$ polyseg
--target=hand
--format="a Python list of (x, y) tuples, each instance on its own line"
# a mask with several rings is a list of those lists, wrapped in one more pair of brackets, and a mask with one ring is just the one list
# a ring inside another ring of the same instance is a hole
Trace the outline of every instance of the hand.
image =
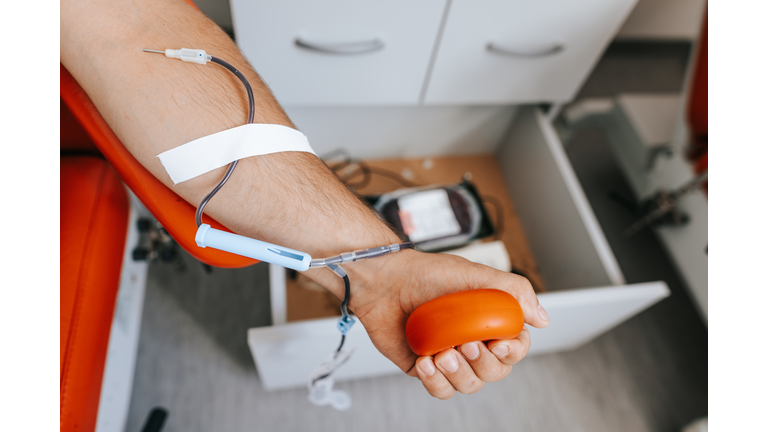
[[(449, 399), (458, 392), (468, 394), (477, 392), (488, 382), (498, 381), (508, 375), (514, 365), (527, 355), (530, 344), (530, 333), (526, 328), (513, 340), (476, 341), (442, 351), (434, 356), (417, 356), (408, 346), (405, 334), (405, 324), (410, 313), (423, 303), (449, 293), (470, 289), (488, 288), (501, 289), (513, 295), (522, 307), (526, 323), (538, 328), (546, 327), (550, 320), (539, 303), (528, 280), (510, 273), (506, 273), (450, 255), (403, 251), (381, 259), (380, 266), (376, 271), (365, 271), (369, 275), (356, 284), (354, 279), (350, 306), (365, 327), (375, 346), (388, 358), (409, 375), (418, 377), (430, 395), (440, 399)], [(374, 259), (367, 264), (375, 264)]]

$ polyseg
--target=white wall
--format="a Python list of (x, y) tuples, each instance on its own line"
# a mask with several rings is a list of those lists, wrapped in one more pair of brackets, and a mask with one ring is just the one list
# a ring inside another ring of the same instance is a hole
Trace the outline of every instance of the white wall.
[(308, 138), (313, 148), (319, 156), (339, 148), (347, 148), (354, 158), (385, 158), (488, 153), (492, 153), (500, 144), (518, 108), (511, 106), (464, 106), (430, 107), (419, 106), (409, 107), (400, 106), (396, 107), (335, 107), (331, 108), (309, 107), (284, 107), (293, 122)]

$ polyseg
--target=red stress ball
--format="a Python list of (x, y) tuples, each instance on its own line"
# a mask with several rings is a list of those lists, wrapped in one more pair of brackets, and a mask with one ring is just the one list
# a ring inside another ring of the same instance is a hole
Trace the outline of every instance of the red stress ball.
[(406, 326), (406, 337), (411, 350), (420, 356), (431, 356), (443, 350), (473, 341), (487, 341), (501, 339), (514, 339), (522, 331), (524, 324), (523, 312), (517, 300), (509, 293), (495, 289), (477, 289), (458, 292), (442, 296), (421, 305), (408, 318)]

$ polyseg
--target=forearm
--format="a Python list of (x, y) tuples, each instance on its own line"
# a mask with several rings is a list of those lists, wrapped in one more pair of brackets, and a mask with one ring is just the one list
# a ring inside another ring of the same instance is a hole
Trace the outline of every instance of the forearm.
[[(195, 207), (223, 176), (224, 168), (174, 186), (156, 156), (162, 152), (198, 138), (243, 124), (246, 120), (248, 105), (242, 84), (229, 72), (213, 63), (204, 66), (168, 59), (161, 55), (144, 53), (141, 48), (200, 48), (231, 63), (241, 71), (252, 84), (256, 103), (255, 122), (293, 126), (262, 81), (247, 63), (229, 37), (208, 19), (179, 0), (153, 1), (140, 0), (132, 3), (116, 1), (63, 2), (61, 6), (61, 60), (89, 95), (110, 126), (132, 154), (154, 175)], [(206, 207), (206, 213), (237, 233), (304, 251), (318, 258), (347, 251), (398, 242), (397, 237), (314, 156), (304, 153), (281, 153), (243, 159), (228, 182)], [(341, 283), (327, 270), (314, 270), (310, 275), (340, 296)]]

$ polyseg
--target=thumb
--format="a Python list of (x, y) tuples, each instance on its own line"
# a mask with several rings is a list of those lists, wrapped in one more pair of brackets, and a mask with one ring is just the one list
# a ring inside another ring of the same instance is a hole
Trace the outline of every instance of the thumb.
[(522, 308), (525, 320), (525, 323), (537, 328), (544, 328), (548, 326), (550, 322), (549, 317), (545, 309), (541, 306), (530, 282), (527, 278), (511, 273), (507, 273), (486, 267), (483, 270), (494, 273), (485, 278), (487, 284), (486, 288), (493, 288), (502, 290), (508, 292), (516, 298)]
[[(441, 254), (426, 254), (418, 256), (419, 260), (418, 264), (407, 267), (415, 270), (418, 289), (407, 290), (407, 300), (405, 312), (410, 313), (423, 303), (446, 294), (459, 291), (484, 288), (501, 290), (509, 293), (516, 298), (522, 309), (526, 323), (537, 328), (543, 328), (549, 326), (549, 318), (547, 312), (540, 306), (531, 284), (527, 278), (511, 273), (500, 271), (487, 266), (469, 261), (461, 257)], [(415, 286), (409, 277), (400, 286)], [(415, 263), (416, 259), (410, 262)]]

